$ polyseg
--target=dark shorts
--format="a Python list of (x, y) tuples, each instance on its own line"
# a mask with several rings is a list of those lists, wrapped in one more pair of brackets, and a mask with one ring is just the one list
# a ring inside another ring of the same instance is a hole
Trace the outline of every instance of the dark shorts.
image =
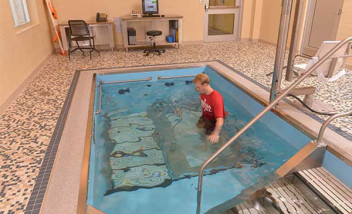
[(204, 128), (206, 133), (206, 135), (210, 135), (214, 130), (216, 125), (216, 121), (214, 120), (210, 120), (201, 116), (198, 121), (196, 125), (199, 128)]

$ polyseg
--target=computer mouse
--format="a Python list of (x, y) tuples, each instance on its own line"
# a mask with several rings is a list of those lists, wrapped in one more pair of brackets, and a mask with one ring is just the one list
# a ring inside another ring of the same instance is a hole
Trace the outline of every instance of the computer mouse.
[(161, 17), (165, 17), (165, 15), (161, 15)]

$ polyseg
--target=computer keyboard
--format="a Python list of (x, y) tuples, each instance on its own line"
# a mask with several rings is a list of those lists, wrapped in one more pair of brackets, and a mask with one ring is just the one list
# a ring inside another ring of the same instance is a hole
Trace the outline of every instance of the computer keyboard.
[(143, 17), (161, 17), (161, 15), (143, 15)]

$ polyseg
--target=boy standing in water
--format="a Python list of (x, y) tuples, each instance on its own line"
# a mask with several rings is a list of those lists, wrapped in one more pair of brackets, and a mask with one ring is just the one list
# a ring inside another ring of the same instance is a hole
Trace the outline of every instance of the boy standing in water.
[(222, 95), (217, 91), (211, 88), (209, 78), (206, 74), (202, 73), (197, 75), (193, 81), (195, 85), (195, 89), (200, 93), (202, 109), (202, 115), (197, 123), (197, 127), (206, 129), (206, 134), (211, 143), (214, 144), (219, 142), (219, 135), (223, 125), (224, 120), (228, 113), (224, 109), (224, 104)]

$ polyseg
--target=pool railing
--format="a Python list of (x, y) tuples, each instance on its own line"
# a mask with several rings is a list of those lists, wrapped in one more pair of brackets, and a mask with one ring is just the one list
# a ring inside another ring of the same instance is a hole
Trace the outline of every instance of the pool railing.
[(222, 146), (209, 158), (203, 163), (200, 170), (198, 179), (197, 200), (197, 214), (200, 214), (202, 190), (203, 178), (205, 169), (209, 163), (213, 161), (220, 153), (233, 143), (248, 129), (252, 126), (277, 104), (284, 98), (297, 86), (314, 71), (333, 55), (337, 51), (341, 48), (346, 44), (352, 41), (352, 37), (349, 37), (340, 42), (325, 55), (319, 60), (310, 68), (299, 78), (291, 85), (281, 92), (279, 96), (274, 99), (270, 104), (259, 113), (249, 122)]

